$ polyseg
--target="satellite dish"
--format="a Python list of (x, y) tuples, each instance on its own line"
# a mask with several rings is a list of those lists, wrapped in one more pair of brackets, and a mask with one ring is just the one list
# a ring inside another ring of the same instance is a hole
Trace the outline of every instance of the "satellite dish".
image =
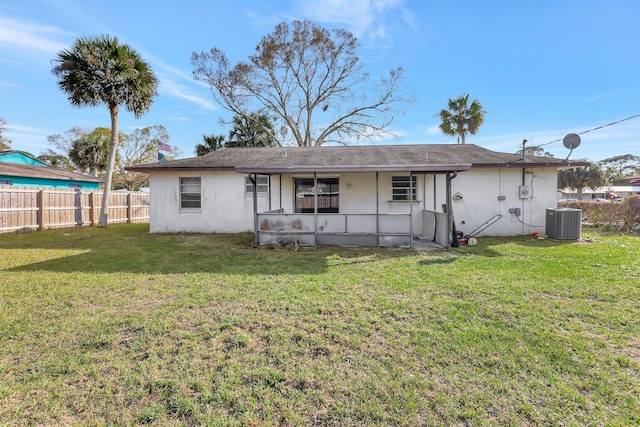
[(570, 133), (563, 138), (563, 145), (568, 149), (572, 150), (576, 148), (580, 145), (581, 141), (581, 140), (580, 136), (574, 133)]

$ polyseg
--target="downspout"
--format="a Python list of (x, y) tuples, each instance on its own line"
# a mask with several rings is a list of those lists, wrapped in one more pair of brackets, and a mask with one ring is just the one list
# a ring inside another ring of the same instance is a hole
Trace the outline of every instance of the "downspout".
[(454, 171), (453, 173), (447, 173), (446, 178), (446, 195), (447, 217), (447, 236), (451, 236), (452, 244), (453, 248), (458, 246), (457, 237), (455, 231), (455, 227), (454, 218), (452, 210), (451, 195), (451, 181), (457, 177), (457, 172)]
[(257, 175), (255, 172), (253, 175), (249, 175), (249, 178), (253, 185), (253, 200), (254, 222), (254, 241), (253, 246), (254, 248), (259, 246), (258, 221), (258, 217), (257, 194)]
[(437, 176), (434, 172), (433, 177), (433, 208), (434, 214), (436, 210), (437, 196)]

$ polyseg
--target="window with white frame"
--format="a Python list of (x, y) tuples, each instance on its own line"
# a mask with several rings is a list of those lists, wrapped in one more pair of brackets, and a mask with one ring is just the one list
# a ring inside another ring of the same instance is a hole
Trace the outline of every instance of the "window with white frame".
[[(268, 193), (269, 187), (269, 176), (256, 176), (256, 182), (257, 186), (256, 187), (258, 194), (263, 193)], [(245, 177), (245, 194), (253, 194), (253, 183), (249, 177)]]
[(417, 180), (415, 175), (411, 176), (392, 176), (392, 201), (403, 201), (416, 200), (416, 194)]
[(201, 177), (180, 177), (180, 208), (184, 209), (201, 208)]

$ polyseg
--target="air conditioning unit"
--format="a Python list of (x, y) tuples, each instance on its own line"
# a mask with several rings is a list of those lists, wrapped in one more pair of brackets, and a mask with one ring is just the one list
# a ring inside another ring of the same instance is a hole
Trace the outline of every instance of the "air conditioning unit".
[(564, 208), (546, 208), (546, 228), (545, 232), (548, 238), (563, 240), (578, 240), (581, 236), (581, 216), (582, 212), (580, 209)]

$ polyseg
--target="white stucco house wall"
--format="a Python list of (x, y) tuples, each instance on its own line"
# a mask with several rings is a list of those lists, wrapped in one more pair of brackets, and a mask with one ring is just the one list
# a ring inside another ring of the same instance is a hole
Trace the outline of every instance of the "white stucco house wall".
[(199, 157), (131, 167), (127, 169), (150, 174), (150, 229), (152, 233), (196, 232), (201, 233), (254, 232), (256, 245), (273, 244), (284, 239), (294, 239), (302, 245), (400, 246), (413, 247), (425, 242), (448, 246), (458, 234), (505, 236), (544, 233), (546, 209), (557, 207), (557, 170), (570, 166), (566, 160), (543, 157), (522, 158), (518, 155), (491, 151), (475, 145), (429, 144), (425, 145), (405, 145), (302, 148), (292, 147), (262, 148), (227, 148)]

